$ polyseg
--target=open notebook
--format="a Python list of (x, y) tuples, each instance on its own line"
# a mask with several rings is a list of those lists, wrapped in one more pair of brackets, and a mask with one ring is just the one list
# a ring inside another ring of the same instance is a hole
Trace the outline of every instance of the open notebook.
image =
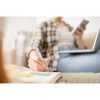
[[(20, 73), (20, 76), (19, 81), (25, 82), (36, 83), (56, 83), (59, 78), (61, 78), (61, 76), (60, 72), (29, 72), (23, 71), (25, 72)], [(29, 75), (28, 77), (26, 76)]]
[(5, 67), (9, 77), (10, 78), (12, 82), (19, 83), (53, 83), (58, 82), (56, 81), (62, 77), (60, 72), (38, 72), (32, 71), (28, 68), (21, 66), (6, 65)]

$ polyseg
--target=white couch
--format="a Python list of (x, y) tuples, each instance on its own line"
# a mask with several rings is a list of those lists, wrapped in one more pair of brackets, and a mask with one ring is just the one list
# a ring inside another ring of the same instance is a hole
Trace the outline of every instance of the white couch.
[(92, 48), (96, 35), (95, 31), (94, 33), (92, 33), (84, 34), (83, 37), (85, 43), (88, 48)]

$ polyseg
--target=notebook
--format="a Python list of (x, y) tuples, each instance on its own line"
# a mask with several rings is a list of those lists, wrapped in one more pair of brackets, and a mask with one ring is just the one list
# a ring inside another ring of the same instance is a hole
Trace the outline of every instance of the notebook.
[(30, 70), (30, 69), (23, 66), (11, 65), (6, 65), (5, 68), (8, 74), (9, 79), (10, 77), (11, 82), (18, 83), (55, 83), (56, 82), (62, 77), (60, 72), (38, 72)]
[(28, 83), (26, 82), (31, 83), (55, 83), (62, 77), (60, 72), (39, 72), (29, 71), (25, 71), (23, 72), (22, 72), (18, 75), (20, 75), (19, 81), (21, 82), (25, 82)]

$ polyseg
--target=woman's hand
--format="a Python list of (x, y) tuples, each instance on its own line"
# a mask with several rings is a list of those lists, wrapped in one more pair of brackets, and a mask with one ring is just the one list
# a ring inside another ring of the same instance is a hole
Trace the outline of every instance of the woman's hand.
[(83, 37), (83, 33), (86, 28), (83, 26), (79, 26), (76, 30), (73, 35), (74, 35), (74, 37), (79, 49), (85, 49), (86, 47), (82, 38)]
[(83, 26), (79, 26), (74, 33), (75, 34), (73, 34), (75, 39), (78, 40), (82, 39), (83, 33), (85, 29), (85, 27)]
[(43, 59), (45, 58), (41, 59), (37, 56), (35, 51), (32, 51), (30, 54), (29, 58), (28, 63), (29, 68), (34, 71), (47, 71), (48, 69), (48, 65), (50, 61), (50, 60), (51, 59), (47, 58)]

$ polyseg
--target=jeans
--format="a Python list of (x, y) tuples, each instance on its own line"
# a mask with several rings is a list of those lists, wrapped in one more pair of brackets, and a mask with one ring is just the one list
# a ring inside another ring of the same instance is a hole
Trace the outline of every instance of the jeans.
[(100, 72), (100, 50), (97, 51), (92, 53), (85, 53), (77, 54), (79, 53), (75, 54), (70, 54), (64, 53), (66, 54), (60, 54), (60, 59), (59, 57), (58, 62), (57, 71), (62, 72)]

